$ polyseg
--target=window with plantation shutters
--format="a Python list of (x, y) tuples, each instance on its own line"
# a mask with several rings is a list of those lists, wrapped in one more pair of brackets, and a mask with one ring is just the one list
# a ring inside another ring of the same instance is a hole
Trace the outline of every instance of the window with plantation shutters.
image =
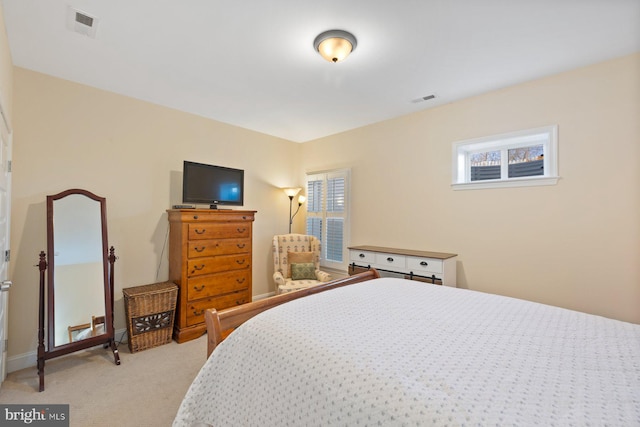
[(306, 233), (317, 237), (322, 243), (321, 265), (328, 267), (344, 270), (347, 268), (348, 260), (346, 247), (348, 226), (348, 212), (347, 193), (349, 174), (349, 170), (339, 170), (330, 172), (311, 174), (307, 174), (307, 208)]

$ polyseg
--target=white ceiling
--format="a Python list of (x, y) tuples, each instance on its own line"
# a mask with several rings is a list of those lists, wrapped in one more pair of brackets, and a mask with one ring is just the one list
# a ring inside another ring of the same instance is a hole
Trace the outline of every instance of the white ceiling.
[[(2, 0), (9, 42), (14, 65), (294, 141), (303, 142), (421, 110), (510, 85), (640, 51), (640, 0), (190, 0)], [(352, 32), (359, 42), (355, 51), (341, 64), (326, 63), (313, 49), (313, 40), (322, 30), (341, 29)], [(96, 39), (67, 30), (66, 22), (69, 5), (98, 19)], [(435, 93), (435, 100), (418, 102), (414, 100)]]

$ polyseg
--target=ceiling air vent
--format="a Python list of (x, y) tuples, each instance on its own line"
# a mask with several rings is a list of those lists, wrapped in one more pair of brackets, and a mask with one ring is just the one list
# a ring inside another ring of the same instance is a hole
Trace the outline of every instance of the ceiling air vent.
[(415, 99), (412, 100), (413, 103), (418, 103), (436, 98), (436, 95), (433, 94), (425, 96)]
[(75, 17), (75, 21), (86, 26), (91, 27), (93, 26), (93, 18), (87, 15), (85, 15), (79, 12), (76, 12)]
[(91, 38), (95, 38), (98, 21), (99, 20), (95, 17), (81, 11), (68, 6), (67, 17), (67, 29)]

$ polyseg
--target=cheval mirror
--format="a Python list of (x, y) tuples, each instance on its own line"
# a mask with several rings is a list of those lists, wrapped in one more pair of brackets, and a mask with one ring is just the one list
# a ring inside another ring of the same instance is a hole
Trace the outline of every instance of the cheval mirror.
[[(113, 278), (115, 258), (113, 246), (107, 253), (106, 199), (82, 189), (72, 189), (47, 197), (47, 254), (41, 251), (38, 265), (40, 272), (40, 285), (38, 349), (39, 392), (44, 390), (44, 366), (46, 360), (99, 345), (112, 349), (116, 365), (121, 364), (114, 337), (113, 316), (114, 283)], [(47, 329), (47, 345), (45, 349), (45, 316)], [(47, 274), (45, 287), (45, 270)]]

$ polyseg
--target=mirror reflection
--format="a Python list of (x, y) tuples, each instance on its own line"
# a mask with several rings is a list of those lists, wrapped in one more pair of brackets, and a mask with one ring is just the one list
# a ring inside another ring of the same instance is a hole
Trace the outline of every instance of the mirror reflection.
[(54, 321), (55, 331), (54, 346), (58, 346), (105, 333), (105, 300), (103, 271), (105, 258), (103, 251), (101, 213), (101, 205), (99, 201), (93, 200), (81, 194), (73, 194), (53, 201), (54, 251), (54, 290), (55, 298)]

